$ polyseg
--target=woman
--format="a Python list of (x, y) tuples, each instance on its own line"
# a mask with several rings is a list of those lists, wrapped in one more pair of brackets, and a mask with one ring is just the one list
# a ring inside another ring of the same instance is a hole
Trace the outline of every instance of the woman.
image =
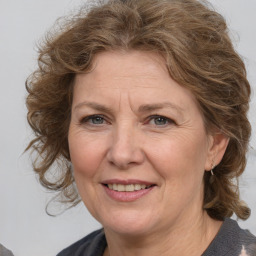
[[(104, 229), (96, 231), (59, 253), (58, 256), (71, 255), (125, 255), (226, 255), (255, 254), (256, 239), (252, 234), (239, 228), (236, 222), (229, 218), (234, 212), (240, 219), (247, 219), (250, 214), (249, 208), (240, 200), (238, 188), (234, 181), (245, 171), (246, 155), (250, 133), (250, 126), (247, 116), (250, 89), (243, 62), (234, 50), (228, 35), (224, 19), (204, 3), (193, 0), (131, 0), (127, 1), (113, 0), (92, 7), (87, 13), (83, 12), (64, 25), (60, 32), (50, 34), (40, 52), (38, 70), (27, 80), (28, 99), (28, 120), (37, 137), (28, 145), (36, 150), (39, 156), (33, 163), (43, 185), (52, 190), (60, 191), (68, 203), (76, 205), (81, 198), (88, 210), (102, 225)], [(49, 174), (51, 165), (56, 162), (62, 167), (59, 180), (51, 180)]]

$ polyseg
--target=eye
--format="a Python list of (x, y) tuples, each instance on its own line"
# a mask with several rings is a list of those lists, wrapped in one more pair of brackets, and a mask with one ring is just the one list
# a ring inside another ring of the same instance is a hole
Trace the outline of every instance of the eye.
[(172, 124), (175, 122), (169, 118), (163, 116), (157, 115), (153, 115), (155, 116), (151, 116), (148, 123), (153, 125), (156, 126), (166, 126), (170, 124)]
[(85, 117), (84, 117), (81, 121), (82, 124), (87, 123), (87, 124), (96, 125), (101, 125), (106, 123), (106, 121), (103, 116), (99, 115), (93, 115)]

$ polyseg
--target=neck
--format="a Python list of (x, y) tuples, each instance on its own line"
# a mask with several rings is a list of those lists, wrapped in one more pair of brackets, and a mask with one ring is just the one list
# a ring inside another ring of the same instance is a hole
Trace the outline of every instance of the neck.
[(132, 255), (135, 256), (167, 256), (171, 255), (180, 256), (197, 256), (202, 254), (207, 248), (216, 235), (222, 223), (222, 222), (211, 219), (206, 212), (204, 212), (194, 220), (189, 219), (181, 224), (176, 226), (175, 228), (167, 229), (153, 233), (134, 236), (135, 235), (121, 235), (106, 229), (105, 230), (108, 247), (105, 252), (104, 256), (119, 256), (117, 255), (128, 256)]

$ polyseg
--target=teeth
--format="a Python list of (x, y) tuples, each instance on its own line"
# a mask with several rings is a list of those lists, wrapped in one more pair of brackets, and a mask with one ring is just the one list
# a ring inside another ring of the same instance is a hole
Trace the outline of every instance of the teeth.
[(146, 185), (144, 185), (136, 184), (135, 186), (135, 190), (139, 190), (147, 188), (146, 187)]
[(134, 191), (134, 187), (136, 187), (132, 184), (128, 185), (126, 185), (125, 190), (127, 192), (129, 192)]
[(114, 190), (120, 192), (131, 192), (140, 190), (145, 189), (150, 187), (151, 186), (147, 186), (144, 184), (130, 184), (126, 185), (120, 184), (107, 184), (108, 188), (112, 190)]
[(127, 191), (125, 189), (125, 185), (119, 184), (117, 186), (117, 191)]

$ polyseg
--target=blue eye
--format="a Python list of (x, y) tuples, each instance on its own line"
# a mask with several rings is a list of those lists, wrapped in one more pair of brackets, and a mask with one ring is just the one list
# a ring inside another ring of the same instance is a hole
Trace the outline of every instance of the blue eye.
[(94, 125), (100, 125), (105, 123), (106, 122), (104, 118), (102, 116), (98, 115), (94, 115), (86, 117), (81, 120), (81, 123), (86, 123)]
[(103, 118), (99, 116), (96, 116), (91, 118), (91, 122), (94, 124), (103, 124), (104, 123), (104, 119)]
[(164, 117), (158, 116), (160, 117), (156, 117), (153, 119), (155, 124), (158, 125), (166, 125), (168, 123), (168, 119)]
[(166, 117), (162, 116), (155, 115), (157, 116), (151, 116), (149, 121), (149, 125), (150, 124), (157, 126), (165, 126), (169, 124), (173, 123), (175, 122), (170, 119)]

